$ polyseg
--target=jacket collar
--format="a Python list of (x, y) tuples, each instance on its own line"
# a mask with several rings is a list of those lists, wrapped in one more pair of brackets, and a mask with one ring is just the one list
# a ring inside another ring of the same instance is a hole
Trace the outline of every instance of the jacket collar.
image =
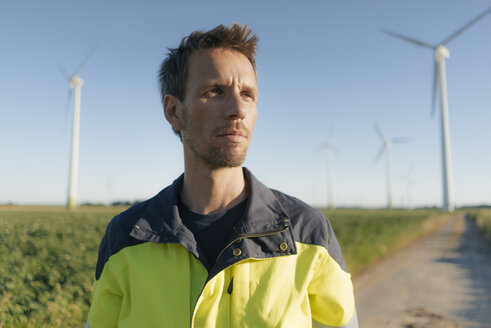
[[(130, 233), (131, 237), (139, 240), (160, 243), (177, 243), (183, 246), (197, 258), (209, 271), (209, 279), (225, 268), (248, 258), (266, 258), (296, 254), (297, 253), (290, 221), (283, 207), (273, 192), (257, 180), (247, 169), (243, 168), (244, 176), (250, 186), (247, 206), (243, 216), (232, 232), (229, 243), (218, 256), (215, 264), (211, 267), (206, 258), (198, 246), (193, 234), (183, 223), (179, 215), (177, 201), (183, 180), (183, 175), (176, 179), (173, 184), (163, 190), (152, 199), (143, 214), (137, 221)], [(236, 247), (240, 247), (242, 252), (234, 253)], [(289, 246), (285, 250), (285, 245)]]
[[(193, 239), (188, 233), (187, 229), (183, 225), (182, 220), (179, 215), (177, 201), (179, 193), (182, 187), (183, 179), (184, 175), (182, 173), (171, 185), (164, 189), (152, 199), (143, 214), (137, 222), (129, 235), (139, 240), (159, 242), (180, 242), (176, 240), (185, 237)], [(235, 231), (238, 236), (256, 235), (283, 230), (290, 225), (289, 219), (284, 209), (272, 191), (257, 180), (251, 172), (247, 169), (243, 167), (244, 177), (248, 182), (250, 187), (246, 209), (242, 219), (236, 227)]]

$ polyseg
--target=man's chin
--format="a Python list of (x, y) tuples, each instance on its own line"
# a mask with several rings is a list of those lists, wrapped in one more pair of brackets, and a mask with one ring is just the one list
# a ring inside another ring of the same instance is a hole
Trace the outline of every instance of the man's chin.
[(241, 159), (233, 158), (223, 158), (219, 160), (209, 161), (208, 162), (210, 168), (214, 169), (233, 168), (242, 166), (243, 162), (244, 162), (245, 158), (239, 158)]
[(229, 151), (224, 151), (221, 149), (216, 151), (212, 152), (211, 156), (208, 157), (206, 161), (212, 169), (229, 168), (240, 167), (245, 160), (247, 151), (239, 151), (238, 149)]

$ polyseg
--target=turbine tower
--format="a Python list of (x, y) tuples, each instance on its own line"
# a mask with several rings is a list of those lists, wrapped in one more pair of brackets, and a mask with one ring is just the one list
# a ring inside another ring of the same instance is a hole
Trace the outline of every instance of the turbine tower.
[(411, 187), (414, 181), (413, 171), (414, 167), (415, 166), (411, 166), (409, 170), (405, 175), (401, 177), (406, 183), (407, 210), (412, 210), (411, 193)]
[(382, 145), (378, 153), (375, 158), (374, 163), (376, 164), (385, 153), (386, 167), (386, 184), (387, 204), (387, 208), (390, 209), (392, 208), (392, 183), (391, 160), (391, 152), (392, 144), (408, 142), (410, 138), (386, 138), (379, 127), (375, 122), (374, 127), (381, 141)]
[(78, 171), (79, 143), (80, 110), (81, 98), (81, 88), (85, 82), (78, 76), (81, 71), (96, 48), (95, 46), (86, 56), (82, 62), (72, 75), (69, 75), (63, 67), (61, 67), (62, 72), (69, 83), (69, 90), (67, 100), (67, 108), (73, 93), (75, 94), (74, 101), (74, 106), (72, 132), (72, 138), (70, 162), (69, 173), (69, 180), (67, 202), (67, 209), (73, 209), (77, 207)]
[(441, 112), (441, 119), (440, 123), (441, 127), (442, 155), (442, 177), (443, 198), (442, 209), (449, 212), (454, 211), (452, 172), (451, 168), (450, 137), (448, 112), (447, 91), (446, 80), (445, 59), (450, 57), (450, 53), (445, 46), (464, 31), (491, 12), (491, 7), (483, 12), (472, 20), (450, 35), (437, 45), (430, 44), (389, 30), (383, 29), (384, 32), (392, 36), (419, 46), (434, 50), (435, 54), (434, 74), (433, 81), (432, 104), (432, 115), (434, 116), (436, 101), (436, 95), (439, 81)]

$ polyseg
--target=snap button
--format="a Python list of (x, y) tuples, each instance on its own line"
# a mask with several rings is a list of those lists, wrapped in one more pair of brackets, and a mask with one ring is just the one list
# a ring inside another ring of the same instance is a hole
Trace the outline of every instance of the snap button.
[(235, 248), (233, 251), (233, 255), (236, 256), (240, 256), (241, 254), (241, 249), (239, 248)]
[(288, 247), (287, 243), (283, 242), (279, 245), (280, 250), (282, 251), (286, 251), (288, 248)]

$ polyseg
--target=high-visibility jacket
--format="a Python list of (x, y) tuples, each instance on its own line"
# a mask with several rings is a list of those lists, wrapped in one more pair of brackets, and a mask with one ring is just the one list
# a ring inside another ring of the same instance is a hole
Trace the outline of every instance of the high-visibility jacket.
[(118, 215), (110, 222), (100, 245), (92, 303), (89, 311), (87, 324), (89, 328), (108, 327), (307, 327), (315, 326), (342, 327), (356, 327), (357, 323), (352, 283), (339, 246), (329, 222), (321, 213), (295, 198), (265, 187), (244, 167), (244, 175), (249, 184), (249, 194), (245, 213), (234, 228), (228, 244), (224, 247), (213, 266), (207, 271), (207, 262), (194, 237), (179, 217), (177, 199), (183, 180), (183, 175), (154, 197)]

